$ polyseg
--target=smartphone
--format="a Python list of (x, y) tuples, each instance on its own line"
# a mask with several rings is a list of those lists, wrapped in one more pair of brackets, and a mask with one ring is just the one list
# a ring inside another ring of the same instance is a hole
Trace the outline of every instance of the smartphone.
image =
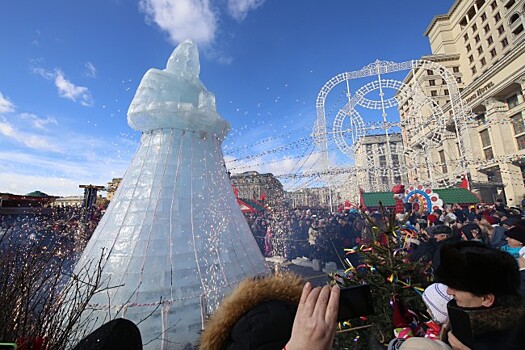
[(339, 310), (337, 320), (338, 322), (345, 321), (363, 316), (371, 315), (374, 312), (370, 285), (366, 284), (358, 285), (341, 288), (340, 293)]
[(16, 343), (0, 343), (0, 350), (16, 350), (17, 348), (17, 347)]
[(473, 349), (474, 345), (475, 337), (472, 331), (471, 320), (470, 315), (468, 311), (457, 306), (455, 300), (451, 300), (447, 305), (448, 316), (451, 330), (454, 335), (458, 340), (469, 348)]

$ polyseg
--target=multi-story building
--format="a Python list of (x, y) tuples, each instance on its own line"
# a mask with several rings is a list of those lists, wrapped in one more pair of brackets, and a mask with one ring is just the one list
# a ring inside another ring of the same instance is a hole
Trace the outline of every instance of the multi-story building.
[(403, 141), (400, 133), (393, 133), (388, 135), (384, 134), (372, 135), (367, 135), (361, 138), (356, 142), (355, 149), (355, 164), (357, 180), (357, 185), (366, 192), (389, 191), (394, 184), (407, 183), (407, 177), (405, 167), (405, 159), (403, 153)]
[(239, 174), (230, 174), (230, 180), (233, 186), (235, 186), (238, 191), (238, 197), (249, 199), (264, 200), (266, 204), (272, 205), (281, 204), (284, 197), (284, 193), (283, 186), (279, 180), (271, 173), (261, 174), (256, 171), (250, 171)]
[(299, 208), (304, 207), (313, 208), (334, 209), (335, 198), (334, 197), (336, 194), (330, 188), (326, 187), (321, 187), (317, 188), (305, 188), (297, 191), (291, 192), (285, 192), (285, 200), (288, 204), (290, 206), (294, 208)]
[[(425, 181), (431, 177), (436, 183), (450, 184), (450, 176), (459, 159), (465, 161), (472, 188), (479, 193), (484, 201), (493, 201), (497, 196), (504, 197), (509, 205), (519, 205), (525, 194), (525, 125), (524, 121), (525, 111), (524, 95), (525, 85), (525, 0), (456, 0), (446, 14), (435, 16), (425, 32), (430, 42), (432, 54), (421, 59), (437, 62), (447, 68), (456, 76), (462, 101), (472, 110), (473, 114), (463, 132), (458, 132), (457, 121), (452, 114), (453, 108), (447, 87), (434, 72), (421, 70), (410, 73), (405, 82), (415, 79), (422, 80), (425, 93), (438, 103), (443, 112), (445, 129), (438, 142), (430, 147), (427, 153), (429, 167), (417, 167), (410, 176), (412, 180)], [(404, 130), (403, 136), (408, 144), (413, 147), (418, 136)], [(400, 104), (401, 119), (406, 115), (409, 103)]]
[(107, 194), (107, 198), (110, 202), (111, 201), (117, 190), (122, 180), (122, 178), (113, 178), (108, 184), (106, 188)]

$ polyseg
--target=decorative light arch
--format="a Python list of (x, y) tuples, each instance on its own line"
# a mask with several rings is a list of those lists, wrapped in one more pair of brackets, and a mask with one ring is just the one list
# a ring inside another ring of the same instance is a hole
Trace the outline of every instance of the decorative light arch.
[[(317, 119), (314, 124), (312, 135), (316, 146), (323, 155), (322, 164), (329, 174), (328, 169), (334, 166), (328, 158), (329, 134), (334, 134), (333, 141), (342, 153), (351, 159), (355, 156), (355, 146), (357, 141), (374, 130), (382, 129), (386, 137), (386, 143), (389, 144), (389, 130), (394, 127), (400, 127), (416, 135), (424, 134), (426, 137), (414, 141), (421, 146), (415, 149), (406, 144), (404, 152), (412, 161), (412, 166), (419, 166), (421, 159), (425, 159), (424, 153), (441, 142), (446, 125), (452, 121), (454, 125), (460, 156), (456, 164), (450, 164), (450, 182), (457, 177), (467, 173), (471, 155), (467, 132), (468, 122), (471, 112), (466, 106), (461, 97), (455, 76), (445, 67), (435, 62), (426, 60), (414, 60), (398, 63), (377, 60), (357, 71), (340, 73), (328, 80), (320, 90), (316, 102)], [(395, 80), (382, 78), (386, 74), (405, 71), (410, 71), (414, 72), (419, 69), (431, 70), (442, 78), (449, 92), (451, 116), (444, 115), (442, 108), (418, 86), (410, 86), (403, 82)], [(408, 115), (401, 121), (389, 122), (385, 119), (380, 125), (365, 121), (354, 107), (358, 106), (369, 109), (382, 109), (385, 117), (385, 109), (397, 106), (400, 98), (404, 98), (411, 102)], [(346, 83), (348, 101), (339, 111), (333, 121), (328, 121), (325, 110), (326, 100), (332, 90), (341, 83)], [(367, 77), (378, 77), (373, 81), (369, 82), (352, 94), (350, 92), (350, 81)], [(384, 98), (383, 89), (396, 89), (399, 93), (391, 98)], [(373, 90), (379, 90), (380, 100), (376, 101), (370, 99), (365, 96)], [(390, 175), (399, 174), (401, 170), (392, 168), (391, 157), (387, 157), (389, 162), (387, 169), (391, 170)], [(431, 114), (423, 116), (421, 112), (425, 107)], [(345, 129), (343, 125), (345, 120), (349, 121), (350, 127)], [(325, 180), (330, 185), (328, 176)], [(356, 172), (364, 170), (355, 168)], [(428, 183), (434, 187), (436, 183)], [(367, 169), (374, 165), (368, 164)], [(331, 128), (326, 127), (331, 123)]]

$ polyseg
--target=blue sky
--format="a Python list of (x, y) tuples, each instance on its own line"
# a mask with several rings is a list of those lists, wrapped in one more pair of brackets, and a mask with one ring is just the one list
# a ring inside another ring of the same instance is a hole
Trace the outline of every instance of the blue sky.
[[(79, 183), (104, 185), (114, 177), (122, 177), (138, 146), (140, 134), (129, 127), (126, 120), (127, 110), (142, 76), (151, 67), (162, 68), (177, 43), (189, 37), (198, 44), (201, 58), (201, 79), (209, 90), (216, 94), (218, 112), (231, 123), (232, 130), (223, 144), (227, 162), (233, 172), (253, 170), (283, 174), (315, 167), (316, 158), (305, 156), (315, 152), (308, 138), (316, 118), (315, 101), (321, 87), (332, 77), (341, 72), (357, 70), (377, 59), (400, 62), (430, 54), (428, 39), (422, 35), (433, 17), (447, 12), (454, 0), (425, 1), (407, 0), (396, 1), (232, 0), (106, 0), (74, 1), (66, 0), (36, 1), (3, 1), (0, 19), (0, 192), (23, 194), (37, 189), (53, 195), (80, 195)], [(298, 188), (296, 183), (288, 184), (288, 188)], [(335, 100), (332, 108), (340, 108)]]

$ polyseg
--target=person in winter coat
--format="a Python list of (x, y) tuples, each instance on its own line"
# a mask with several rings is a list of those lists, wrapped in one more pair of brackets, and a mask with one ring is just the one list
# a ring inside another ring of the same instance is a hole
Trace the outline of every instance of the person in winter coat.
[[(463, 241), (443, 247), (441, 254), (441, 264), (436, 273), (437, 280), (448, 286), (447, 293), (452, 296), (458, 307), (463, 309), (469, 313), (475, 337), (474, 349), (479, 350), (489, 349), (516, 350), (525, 348), (525, 306), (520, 293), (520, 275), (516, 260), (508, 254), (478, 242)], [(453, 349), (467, 349), (452, 332), (448, 332), (448, 342)]]
[(200, 339), (200, 350), (293, 350), (306, 349), (331, 350), (336, 331), (339, 300), (339, 287), (319, 287), (315, 288), (309, 283), (304, 284), (302, 279), (294, 275), (273, 275), (259, 278), (249, 278), (241, 282), (233, 292), (223, 300), (216, 311), (205, 324), (204, 330)]

